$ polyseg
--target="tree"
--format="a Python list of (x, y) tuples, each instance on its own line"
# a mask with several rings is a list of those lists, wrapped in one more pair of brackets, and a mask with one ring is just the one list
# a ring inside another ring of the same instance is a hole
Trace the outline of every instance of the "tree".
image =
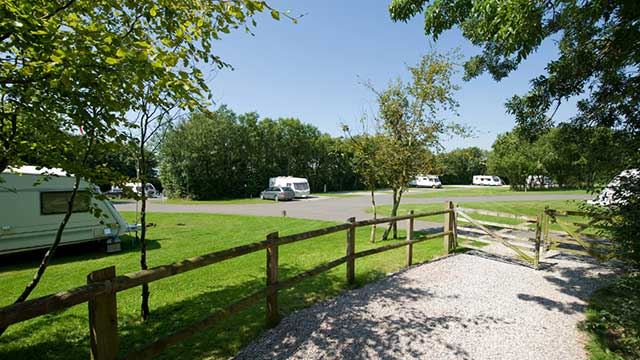
[(183, 197), (201, 200), (256, 196), (267, 187), (269, 178), (284, 175), (304, 177), (309, 180), (312, 192), (323, 191), (326, 184), (328, 190), (339, 190), (352, 189), (360, 184), (351, 166), (352, 151), (341, 138), (332, 138), (315, 127), (292, 118), (262, 119), (255, 113), (237, 115), (226, 106), (220, 106), (217, 110), (205, 113), (193, 113), (168, 130), (164, 143), (160, 146), (161, 176), (166, 194), (172, 197)]
[[(170, 97), (189, 107), (198, 107), (208, 92), (202, 72), (196, 65), (202, 62), (211, 62), (220, 67), (228, 66), (211, 51), (213, 41), (219, 39), (222, 33), (241, 27), (249, 30), (247, 23), (255, 13), (270, 9), (273, 18), (278, 19), (281, 14), (262, 1), (244, 0), (231, 1), (173, 2), (106, 0), (101, 1), (75, 0), (55, 1), (33, 0), (6, 0), (0, 6), (0, 93), (0, 132), (2, 139), (0, 158), (0, 171), (17, 164), (35, 148), (39, 149), (45, 163), (58, 165), (76, 176), (76, 186), (71, 194), (67, 213), (60, 225), (55, 240), (40, 265), (33, 280), (16, 301), (24, 301), (37, 285), (57, 247), (71, 214), (79, 182), (83, 179), (93, 179), (109, 175), (95, 167), (87, 167), (87, 161), (98, 144), (116, 144), (123, 141), (120, 130), (132, 125), (126, 120), (126, 113), (134, 108), (146, 95), (139, 91), (151, 82)], [(78, 146), (68, 146), (69, 136), (78, 131), (84, 133)], [(42, 135), (30, 138), (30, 134)]]
[(470, 148), (456, 149), (446, 153), (442, 153), (438, 155), (438, 159), (442, 168), (442, 174), (441, 179), (444, 184), (471, 184), (474, 175), (482, 175), (486, 173), (486, 165), (488, 152), (476, 147), (468, 147)]
[[(410, 81), (404, 82), (400, 79), (390, 82), (386, 89), (379, 92), (370, 86), (376, 95), (378, 104), (378, 112), (377, 117), (380, 124), (380, 133), (384, 140), (379, 156), (379, 164), (385, 178), (385, 182), (392, 188), (393, 200), (391, 215), (396, 216), (404, 192), (409, 182), (419, 173), (429, 173), (436, 164), (432, 149), (440, 147), (440, 137), (450, 131), (462, 130), (459, 126), (449, 124), (441, 117), (443, 113), (454, 112), (458, 105), (453, 96), (458, 87), (451, 82), (454, 71), (454, 65), (451, 55), (443, 55), (432, 53), (423, 57), (417, 65), (408, 67), (411, 76)], [(393, 230), (393, 237), (397, 239), (397, 224), (391, 223), (382, 238), (387, 239), (389, 231)]]
[(460, 28), (463, 35), (475, 45), (482, 48), (482, 54), (471, 57), (465, 64), (465, 78), (473, 78), (487, 71), (498, 81), (515, 69), (547, 39), (558, 39), (558, 56), (546, 65), (546, 73), (532, 80), (531, 89), (526, 95), (513, 97), (507, 104), (508, 110), (515, 115), (520, 128), (530, 137), (550, 126), (554, 111), (563, 101), (574, 96), (583, 96), (578, 103), (578, 113), (572, 120), (577, 123), (593, 124), (624, 129), (637, 134), (640, 129), (640, 114), (637, 110), (640, 104), (640, 58), (637, 45), (640, 40), (637, 24), (640, 19), (640, 5), (635, 1), (616, 0), (608, 1), (570, 1), (560, 0), (505, 2), (500, 0), (459, 0), (430, 2), (426, 0), (392, 0), (389, 9), (393, 21), (406, 21), (420, 13), (424, 13), (426, 35), (436, 38), (445, 31), (454, 27)]
[[(350, 140), (349, 144), (354, 155), (352, 165), (356, 173), (360, 176), (365, 187), (370, 193), (370, 197), (373, 216), (373, 220), (377, 218), (377, 210), (375, 198), (375, 191), (383, 180), (383, 175), (380, 169), (379, 165), (381, 161), (379, 157), (382, 152), (384, 142), (384, 138), (379, 134), (370, 134), (365, 131), (363, 133), (356, 136), (351, 135), (349, 127), (343, 124), (343, 131), (348, 135)], [(373, 224), (371, 228), (370, 237), (370, 242), (374, 244), (376, 237), (377, 225)]]

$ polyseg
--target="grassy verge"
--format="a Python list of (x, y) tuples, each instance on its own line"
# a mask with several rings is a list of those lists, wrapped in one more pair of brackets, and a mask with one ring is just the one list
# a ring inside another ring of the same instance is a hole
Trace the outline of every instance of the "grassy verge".
[(162, 199), (164, 200), (156, 199), (151, 200), (155, 203), (169, 204), (182, 205), (206, 205), (211, 204), (215, 205), (236, 204), (253, 204), (272, 203), (273, 201), (266, 200), (262, 200), (258, 197), (256, 198), (227, 199), (219, 200), (199, 200), (177, 199)]
[[(564, 211), (569, 210), (578, 210), (579, 201), (573, 200), (547, 200), (543, 201), (501, 201), (479, 202), (460, 202), (456, 204), (462, 207), (477, 209), (482, 209), (501, 212), (531, 216), (535, 217), (547, 206), (552, 209)], [(398, 214), (401, 215), (405, 214), (412, 210), (416, 212), (426, 212), (442, 210), (444, 204), (405, 204), (400, 206)], [(518, 224), (523, 222), (521, 220), (498, 217), (475, 214), (468, 214), (475, 219), (496, 222), (507, 224)], [(569, 217), (564, 217), (560, 220), (567, 222), (585, 222), (585, 218), (571, 216)], [(422, 219), (423, 221), (443, 222), (443, 215), (430, 216)], [(391, 210), (391, 206), (378, 206), (378, 214), (388, 215)], [(551, 230), (560, 230), (559, 226), (552, 224)], [(585, 233), (591, 233), (596, 230), (588, 229)], [(371, 212), (369, 208), (366, 211)]]
[(442, 189), (428, 189), (420, 190), (410, 189), (406, 196), (416, 198), (456, 197), (479, 196), (492, 196), (523, 195), (542, 194), (579, 195), (587, 195), (587, 191), (581, 190), (551, 189), (532, 190), (527, 192), (521, 191), (514, 191), (507, 187), (470, 187), (448, 186), (444, 185)]
[[(121, 349), (131, 349), (153, 339), (170, 333), (264, 286), (265, 282), (265, 252), (259, 252), (159, 281), (151, 284), (151, 319), (143, 324), (138, 320), (140, 289), (132, 289), (118, 294), (118, 320)], [(149, 228), (149, 266), (165, 264), (193, 256), (261, 240), (268, 232), (279, 231), (283, 235), (324, 227), (334, 223), (288, 218), (252, 217), (227, 215), (151, 213), (148, 222), (158, 225)], [(86, 359), (88, 355), (87, 305), (81, 305), (70, 309), (12, 326), (0, 339), (0, 359)], [(138, 270), (138, 249), (130, 239), (125, 239), (123, 252), (107, 255), (92, 247), (70, 248), (60, 250), (32, 297), (69, 289), (86, 283), (86, 276), (91, 271), (116, 264), (118, 274)], [(161, 358), (228, 358), (262, 332), (265, 313), (263, 304), (259, 304), (231, 318), (223, 324), (201, 333), (182, 344), (169, 349)], [(280, 275), (283, 279), (344, 255), (346, 234), (342, 232), (280, 247)], [(335, 296), (346, 288), (344, 265), (305, 281), (294, 288), (280, 292), (280, 310), (284, 315), (320, 300)], [(32, 276), (41, 254), (23, 255), (3, 258), (0, 267), (0, 305), (9, 305)], [(405, 248), (399, 249), (356, 260), (356, 281), (360, 285), (377, 279), (403, 267), (405, 259)], [(414, 245), (415, 262), (423, 262), (443, 253), (441, 238)], [(361, 228), (357, 230), (356, 249), (363, 250), (380, 245), (368, 243), (369, 228)], [(132, 218), (133, 213), (125, 213), (125, 217)]]
[(591, 299), (587, 311), (587, 319), (580, 327), (590, 334), (590, 340), (587, 346), (591, 360), (640, 359), (640, 272), (629, 275), (623, 276), (610, 285), (597, 291)]

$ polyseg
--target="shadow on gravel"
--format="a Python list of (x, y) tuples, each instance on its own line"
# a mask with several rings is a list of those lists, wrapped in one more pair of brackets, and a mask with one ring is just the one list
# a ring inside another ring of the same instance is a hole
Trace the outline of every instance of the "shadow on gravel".
[[(487, 316), (464, 318), (456, 316), (430, 316), (424, 312), (422, 308), (409, 305), (427, 301), (439, 297), (431, 291), (413, 286), (405, 277), (393, 276), (377, 283), (371, 284), (362, 289), (345, 294), (334, 301), (325, 303), (323, 308), (317, 306), (312, 309), (303, 310), (296, 316), (285, 319), (282, 324), (268, 333), (257, 342), (250, 345), (237, 355), (236, 359), (287, 359), (293, 357), (309, 356), (313, 358), (333, 359), (410, 358), (427, 358), (433, 346), (425, 343), (425, 335), (440, 329), (447, 329), (453, 326), (467, 327), (505, 323), (503, 319)], [(430, 341), (435, 341), (452, 352), (458, 359), (471, 359), (471, 355), (461, 346), (433, 335)], [(403, 309), (397, 312), (384, 311), (389, 308)], [(307, 353), (298, 353), (302, 346)]]
[[(531, 294), (518, 294), (519, 299), (536, 303), (551, 311), (559, 311), (566, 314), (584, 313), (586, 307), (586, 303), (595, 290), (605, 285), (612, 279), (616, 272), (615, 266), (611, 264), (604, 264), (600, 263), (594, 258), (586, 256), (579, 256), (559, 253), (545, 259), (546, 265), (541, 270), (544, 279), (554, 285), (558, 291), (571, 297), (576, 299), (575, 301), (561, 302), (544, 297)], [(532, 289), (533, 294), (536, 289)]]

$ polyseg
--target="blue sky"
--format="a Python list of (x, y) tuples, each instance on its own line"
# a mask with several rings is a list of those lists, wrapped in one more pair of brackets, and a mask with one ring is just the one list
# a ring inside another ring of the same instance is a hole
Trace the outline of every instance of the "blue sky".
[[(207, 75), (216, 104), (226, 104), (239, 113), (256, 111), (263, 117), (296, 117), (333, 135), (342, 135), (340, 124), (345, 123), (358, 128), (358, 121), (364, 113), (372, 113), (376, 107), (373, 94), (359, 83), (363, 80), (371, 81), (377, 88), (382, 88), (390, 79), (406, 75), (406, 65), (414, 64), (431, 49), (445, 52), (459, 47), (464, 58), (479, 52), (456, 29), (443, 34), (436, 43), (424, 35), (422, 15), (407, 23), (392, 23), (387, 12), (388, 0), (269, 1), (272, 6), (282, 10), (290, 10), (292, 14), (305, 14), (296, 25), (285, 19), (278, 22), (272, 21), (269, 16), (259, 16), (255, 36), (240, 32), (230, 34), (214, 46), (214, 51), (236, 69), (208, 69)], [(543, 72), (546, 62), (557, 55), (554, 42), (548, 41), (507, 78), (498, 83), (486, 75), (467, 82), (462, 81), (460, 72), (457, 83), (462, 87), (455, 95), (460, 104), (459, 117), (454, 120), (474, 128), (477, 135), (472, 138), (459, 138), (445, 139), (443, 143), (447, 149), (470, 146), (489, 148), (498, 134), (513, 128), (514, 119), (505, 113), (504, 102), (513, 95), (525, 93), (531, 78)], [(555, 117), (561, 121), (575, 113), (575, 104), (569, 103), (562, 106)]]

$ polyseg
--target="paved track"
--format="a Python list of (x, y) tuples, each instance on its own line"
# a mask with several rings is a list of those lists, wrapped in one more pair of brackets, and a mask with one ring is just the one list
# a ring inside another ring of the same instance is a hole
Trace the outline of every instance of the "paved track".
[[(360, 220), (372, 217), (366, 210), (370, 205), (370, 198), (365, 195), (348, 197), (318, 197), (288, 202), (274, 202), (266, 200), (264, 204), (219, 204), (185, 205), (164, 204), (158, 200), (151, 201), (148, 207), (149, 212), (185, 212), (231, 214), (262, 216), (282, 216), (285, 210), (288, 217), (335, 221), (344, 221), (353, 215)], [(534, 194), (527, 195), (470, 196), (464, 197), (404, 198), (401, 204), (418, 204), (443, 203), (448, 200), (456, 202), (518, 201), (569, 200), (582, 200), (592, 198), (588, 195)], [(388, 193), (376, 194), (376, 201), (378, 205), (391, 205), (392, 199)], [(135, 203), (116, 204), (117, 209), (123, 211), (133, 211), (137, 208)]]

